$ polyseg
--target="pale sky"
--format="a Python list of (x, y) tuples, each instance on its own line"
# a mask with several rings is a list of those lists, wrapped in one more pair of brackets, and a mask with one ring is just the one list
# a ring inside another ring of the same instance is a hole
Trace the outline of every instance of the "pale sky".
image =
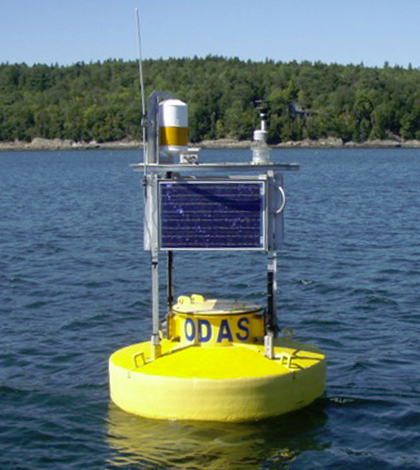
[(0, 0), (0, 63), (39, 63), (67, 65), (80, 61), (89, 62), (111, 58), (129, 60), (138, 58), (135, 19), (135, 7), (140, 13), (143, 58), (155, 58), (205, 56), (209, 54), (258, 61), (268, 58), (277, 61), (305, 60), (344, 64), (361, 64), (382, 67), (385, 61), (392, 65), (420, 67), (420, 0), (184, 0)]

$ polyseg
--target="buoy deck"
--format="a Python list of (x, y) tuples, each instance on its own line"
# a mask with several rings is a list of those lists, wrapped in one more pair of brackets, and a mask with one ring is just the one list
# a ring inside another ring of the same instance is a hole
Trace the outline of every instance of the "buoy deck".
[[(305, 344), (294, 342), (294, 347), (276, 346), (275, 354), (283, 357), (269, 361), (264, 355), (264, 345), (247, 345), (239, 344), (235, 346), (206, 348), (198, 346), (188, 346), (171, 349), (172, 342), (163, 341), (163, 355), (157, 360), (150, 362), (149, 354), (150, 342), (145, 342), (129, 346), (114, 353), (110, 359), (114, 365), (133, 372), (140, 372), (144, 374), (170, 377), (205, 378), (216, 380), (221, 379), (251, 377), (260, 377), (284, 374), (307, 368), (321, 361), (324, 357), (320, 351)], [(142, 359), (133, 360), (133, 355), (143, 356), (143, 352), (146, 364)], [(290, 368), (287, 367), (287, 358), (291, 357)]]

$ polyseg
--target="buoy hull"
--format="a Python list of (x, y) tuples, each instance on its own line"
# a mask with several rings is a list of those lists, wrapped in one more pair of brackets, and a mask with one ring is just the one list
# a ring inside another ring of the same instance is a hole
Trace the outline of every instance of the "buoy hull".
[(278, 340), (275, 349), (276, 359), (270, 360), (263, 356), (263, 345), (235, 345), (226, 348), (189, 346), (172, 349), (170, 341), (164, 341), (162, 356), (151, 363), (148, 357), (150, 342), (133, 345), (118, 351), (111, 356), (109, 365), (111, 397), (115, 404), (127, 412), (149, 418), (166, 419), (220, 421), (251, 421), (276, 416), (307, 406), (324, 393), (326, 366), (325, 356), (319, 349), (294, 341)]

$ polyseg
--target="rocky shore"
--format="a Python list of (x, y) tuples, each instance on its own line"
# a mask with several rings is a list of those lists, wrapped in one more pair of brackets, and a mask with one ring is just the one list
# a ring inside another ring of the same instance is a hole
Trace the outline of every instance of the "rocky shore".
[(94, 141), (88, 142), (76, 142), (71, 140), (53, 139), (36, 138), (29, 142), (16, 141), (10, 142), (0, 142), (0, 151), (14, 151), (30, 150), (34, 151), (57, 150), (78, 150), (101, 149), (138, 149), (142, 145), (140, 141), (123, 141), (100, 143)]
[[(31, 142), (12, 141), (14, 142), (0, 142), (0, 151), (14, 151), (30, 150), (34, 151), (55, 150), (78, 150), (101, 149), (113, 150), (132, 149), (139, 149), (142, 145), (141, 141), (123, 140), (123, 141), (99, 143), (94, 141), (90, 142), (77, 142), (70, 140), (34, 138)], [(317, 140), (309, 140), (284, 142), (271, 147), (274, 148), (420, 148), (420, 140), (415, 140), (404, 141), (396, 140), (373, 140), (360, 143), (352, 142), (344, 142), (339, 138), (324, 138)], [(226, 148), (249, 148), (252, 142), (250, 141), (237, 141), (229, 139), (221, 139), (219, 140), (207, 140), (192, 145), (196, 147), (213, 149)]]

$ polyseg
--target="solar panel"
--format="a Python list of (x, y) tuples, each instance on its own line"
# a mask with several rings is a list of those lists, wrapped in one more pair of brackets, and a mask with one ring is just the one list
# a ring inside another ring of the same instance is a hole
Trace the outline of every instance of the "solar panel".
[(265, 181), (230, 181), (207, 181), (159, 181), (160, 207), (160, 249), (169, 250), (195, 249), (200, 250), (226, 249), (247, 250), (265, 250), (265, 238), (264, 233)]

